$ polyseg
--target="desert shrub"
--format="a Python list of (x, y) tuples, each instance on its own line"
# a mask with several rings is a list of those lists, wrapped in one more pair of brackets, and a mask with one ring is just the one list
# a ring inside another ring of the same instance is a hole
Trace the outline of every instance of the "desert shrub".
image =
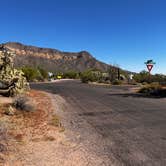
[(110, 81), (113, 81), (117, 79), (118, 77), (118, 67), (115, 66), (111, 66), (109, 67), (107, 73), (108, 71)]
[(148, 83), (158, 82), (162, 85), (166, 85), (166, 76), (161, 74), (157, 74), (153, 75), (149, 74), (149, 72), (145, 71), (143, 71), (139, 73), (134, 75), (133, 79), (137, 82), (140, 83), (144, 84), (145, 82)]
[(21, 96), (16, 97), (13, 102), (13, 105), (16, 109), (29, 112), (32, 112), (36, 110), (36, 105), (34, 101), (30, 98), (23, 95), (19, 95)]
[(26, 66), (22, 68), (22, 70), (24, 74), (24, 75), (28, 81), (41, 80), (43, 80), (43, 78), (39, 70), (38, 69)]
[(133, 79), (137, 82), (140, 83), (144, 83), (145, 82), (150, 83), (151, 81), (151, 77), (150, 79), (151, 75), (150, 77), (149, 72), (145, 71), (141, 71), (140, 73), (134, 75)]
[(114, 80), (113, 82), (112, 80), (112, 85), (121, 85), (122, 83), (122, 81), (120, 80)]
[(69, 71), (65, 73), (64, 73), (63, 77), (66, 78), (74, 79), (79, 78), (79, 74), (77, 72), (73, 71)]
[(97, 82), (101, 79), (101, 75), (102, 76), (100, 71), (91, 70), (87, 70), (82, 73), (81, 74), (81, 81), (84, 83), (93, 82)]
[(148, 95), (159, 95), (164, 92), (161, 91), (163, 91), (162, 86), (158, 83), (152, 83), (147, 85), (146, 85), (142, 87), (139, 91), (139, 93), (142, 93)]
[(49, 77), (48, 72), (42, 68), (40, 67), (38, 67), (38, 69), (43, 79), (48, 79)]

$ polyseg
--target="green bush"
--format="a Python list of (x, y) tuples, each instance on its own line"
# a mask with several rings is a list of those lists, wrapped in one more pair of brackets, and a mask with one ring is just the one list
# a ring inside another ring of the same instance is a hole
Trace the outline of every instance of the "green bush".
[(48, 79), (49, 75), (48, 77), (48, 72), (43, 69), (39, 67), (38, 68), (34, 68), (27, 66), (26, 66), (22, 68), (22, 70), (24, 74), (24, 75), (28, 81), (37, 81), (35, 80), (40, 81), (42, 81), (46, 79)]
[(79, 78), (79, 76), (78, 72), (73, 71), (69, 71), (69, 72), (64, 73), (63, 77), (65, 78), (74, 79)]
[(92, 82), (96, 82), (100, 80), (101, 76), (101, 75), (100, 71), (88, 70), (87, 70), (82, 73), (81, 74), (81, 81), (84, 83)]
[(41, 80), (42, 78), (42, 76), (39, 70), (35, 68), (27, 67), (28, 66), (24, 67), (23, 66), (22, 70), (24, 74), (24, 75), (28, 81)]
[(43, 79), (48, 79), (49, 77), (48, 72), (42, 68), (38, 67), (38, 69)]
[(146, 83), (144, 82), (149, 83), (151, 82), (151, 75), (150, 77), (149, 72), (145, 71), (143, 71), (139, 73), (134, 75), (133, 79), (137, 82), (140, 83)]

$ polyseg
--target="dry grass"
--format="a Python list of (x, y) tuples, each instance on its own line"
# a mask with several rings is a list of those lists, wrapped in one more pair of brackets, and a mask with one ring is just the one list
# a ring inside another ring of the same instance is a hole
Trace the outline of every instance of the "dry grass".
[[(0, 107), (0, 162), (1, 160), (1, 151), (5, 151), (5, 147), (2, 145), (6, 145), (1, 141), (5, 139), (7, 143), (8, 141), (8, 147), (12, 153), (10, 154), (16, 156), (20, 149), (21, 149), (27, 144), (32, 141), (34, 142), (45, 141), (54, 141), (55, 137), (49, 134), (49, 131), (53, 133), (58, 130), (60, 126), (60, 122), (59, 118), (55, 115), (52, 115), (53, 111), (53, 109), (51, 101), (47, 94), (43, 93), (45, 92), (31, 90), (30, 92), (25, 95), (27, 96), (20, 97), (20, 96), (16, 99), (15, 100), (15, 108), (12, 107), (12, 111), (15, 113), (11, 115), (13, 116), (9, 116), (11, 109), (12, 104), (1, 104)], [(27, 104), (31, 104), (34, 103), (35, 101), (35, 111), (31, 111), (34, 110)], [(29, 102), (29, 101), (33, 101), (34, 102), (30, 103)], [(5, 162), (6, 159), (2, 160)], [(10, 135), (5, 135), (8, 133)], [(24, 111), (19, 111), (22, 110)]]
[(3, 165), (5, 163), (6, 157), (8, 154), (8, 145), (7, 147), (8, 143), (8, 138), (7, 127), (7, 123), (6, 119), (2, 118), (0, 121), (0, 166), (1, 164)]

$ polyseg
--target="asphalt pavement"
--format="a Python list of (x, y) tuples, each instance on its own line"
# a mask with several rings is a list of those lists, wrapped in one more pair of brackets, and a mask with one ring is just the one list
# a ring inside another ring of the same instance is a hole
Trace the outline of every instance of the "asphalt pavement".
[[(141, 96), (136, 94), (131, 91), (132, 86), (121, 86), (103, 87), (101, 86), (84, 84), (78, 81), (67, 80), (69, 81), (62, 81), (51, 83), (43, 83), (31, 84), (32, 88), (46, 91), (52, 94), (61, 96), (66, 101), (67, 105), (64, 109), (69, 117), (67, 121), (71, 124), (75, 122), (76, 127), (72, 130), (79, 131), (81, 136), (90, 144), (97, 146), (96, 150), (99, 155), (104, 155), (113, 160), (113, 165), (136, 166), (166, 166), (166, 98), (150, 98)], [(72, 117), (80, 120), (73, 120), (74, 122), (71, 121)], [(112, 165), (111, 162), (104, 165)], [(92, 137), (93, 133), (96, 137)], [(85, 134), (85, 128), (87, 134)]]

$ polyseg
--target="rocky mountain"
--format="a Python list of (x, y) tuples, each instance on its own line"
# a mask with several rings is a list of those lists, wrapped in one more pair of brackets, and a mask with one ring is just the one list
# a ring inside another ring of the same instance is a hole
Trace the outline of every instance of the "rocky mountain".
[(14, 65), (17, 67), (21, 67), (26, 65), (29, 66), (36, 67), (34, 66), (39, 66), (43, 68), (48, 71), (53, 71), (51, 72), (59, 71), (63, 72), (71, 70), (79, 71), (83, 71), (90, 68), (94, 68), (99, 69), (105, 72), (108, 68), (110, 66), (97, 60), (89, 53), (87, 51), (75, 52), (65, 52), (54, 49), (47, 48), (43, 48), (32, 46), (24, 45), (20, 43), (14, 42), (9, 42), (4, 44), (3, 44), (8, 50), (13, 52), (17, 55), (16, 56), (14, 60)]

